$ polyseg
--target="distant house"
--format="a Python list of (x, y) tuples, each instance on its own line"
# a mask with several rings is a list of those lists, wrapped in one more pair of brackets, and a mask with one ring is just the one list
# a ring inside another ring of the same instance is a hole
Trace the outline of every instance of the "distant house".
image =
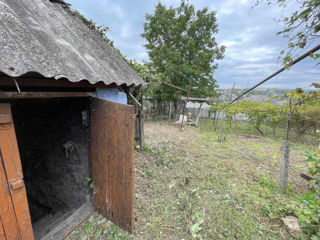
[(0, 0), (0, 181), (0, 239), (21, 239), (25, 240), (40, 239), (62, 239), (67, 235), (95, 209), (121, 227), (132, 233), (134, 221), (134, 163), (133, 157), (134, 120), (133, 107), (128, 105), (125, 92), (144, 83), (141, 79), (99, 34), (88, 27), (64, 5), (46, 0)]
[[(190, 113), (194, 116), (197, 116), (199, 113), (200, 115), (200, 118), (207, 118), (211, 117), (210, 114), (210, 109), (212, 106), (206, 103), (203, 103), (201, 106), (201, 103), (197, 102), (188, 102), (186, 108), (188, 113)], [(200, 113), (199, 112), (200, 110)]]

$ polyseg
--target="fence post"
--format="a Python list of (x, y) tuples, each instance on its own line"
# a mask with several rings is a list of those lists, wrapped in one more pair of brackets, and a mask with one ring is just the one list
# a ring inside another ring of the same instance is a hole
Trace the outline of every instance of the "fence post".
[(141, 108), (139, 110), (139, 141), (140, 149), (143, 149), (145, 144), (144, 139), (144, 102), (143, 95), (141, 92), (140, 105), (141, 103)]
[(219, 109), (216, 109), (214, 117), (214, 131), (218, 130), (217, 129), (218, 120), (219, 116)]
[(170, 100), (169, 105), (169, 122), (171, 120), (172, 110), (172, 104)]
[(288, 177), (289, 165), (290, 147), (290, 143), (288, 140), (284, 140), (281, 148), (282, 154), (280, 161), (280, 185), (283, 190), (286, 190), (288, 187)]
[(190, 93), (192, 86), (192, 81), (193, 81), (192, 77), (190, 77), (189, 84), (188, 92), (187, 97), (183, 110), (182, 119), (180, 127), (180, 130), (182, 130), (183, 122), (184, 122), (184, 118), (185, 110), (186, 110), (188, 101), (189, 101)]
[(201, 113), (201, 108), (203, 104), (203, 102), (201, 102), (197, 115), (195, 123), (196, 126), (198, 126), (199, 121)]

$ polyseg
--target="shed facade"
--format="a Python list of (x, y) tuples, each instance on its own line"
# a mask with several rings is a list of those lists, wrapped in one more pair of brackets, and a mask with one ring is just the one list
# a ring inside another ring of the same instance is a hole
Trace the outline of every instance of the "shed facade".
[[(0, 203), (0, 240), (23, 239), (63, 239), (95, 209), (121, 227), (132, 233), (134, 222), (134, 124), (135, 118), (132, 106), (125, 104), (122, 93), (145, 83), (140, 78), (101, 36), (87, 26), (65, 5), (44, 0), (0, 0)], [(119, 96), (120, 102), (115, 94)]]

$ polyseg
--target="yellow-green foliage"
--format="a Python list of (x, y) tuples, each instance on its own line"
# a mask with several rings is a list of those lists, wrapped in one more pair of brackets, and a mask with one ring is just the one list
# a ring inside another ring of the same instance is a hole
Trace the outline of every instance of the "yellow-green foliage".
[[(277, 127), (283, 127), (287, 125), (288, 116), (290, 116), (290, 126), (294, 128), (298, 133), (302, 134), (309, 128), (320, 122), (320, 92), (311, 92), (307, 94), (302, 89), (298, 89), (293, 92), (287, 92), (284, 97), (284, 104), (278, 106), (271, 104), (271, 100), (267, 100), (266, 103), (262, 102), (242, 101), (234, 103), (227, 107), (225, 104), (217, 104), (212, 107), (211, 111), (219, 110), (226, 114), (226, 121), (231, 125), (232, 121), (234, 121), (237, 115), (242, 114), (246, 116), (251, 124), (263, 135), (263, 133), (260, 127), (265, 121), (275, 131)], [(275, 99), (280, 100), (280, 97), (275, 97)]]

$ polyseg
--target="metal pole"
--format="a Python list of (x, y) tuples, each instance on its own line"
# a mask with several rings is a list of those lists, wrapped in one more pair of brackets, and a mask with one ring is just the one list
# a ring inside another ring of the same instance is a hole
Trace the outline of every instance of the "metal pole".
[(294, 65), (310, 55), (310, 54), (315, 52), (319, 50), (320, 48), (320, 44), (315, 47), (294, 60), (289, 64), (283, 67), (277, 71), (272, 74), (268, 77), (251, 88), (246, 91), (226, 105), (223, 109), (229, 106), (233, 103), (240, 99), (240, 98), (256, 88), (269, 80), (275, 76), (282, 72), (289, 67), (293, 66)]
[(290, 124), (290, 123), (292, 112), (292, 97), (290, 97), (289, 106), (289, 112), (287, 116), (287, 127), (286, 136), (286, 140), (289, 141)]

